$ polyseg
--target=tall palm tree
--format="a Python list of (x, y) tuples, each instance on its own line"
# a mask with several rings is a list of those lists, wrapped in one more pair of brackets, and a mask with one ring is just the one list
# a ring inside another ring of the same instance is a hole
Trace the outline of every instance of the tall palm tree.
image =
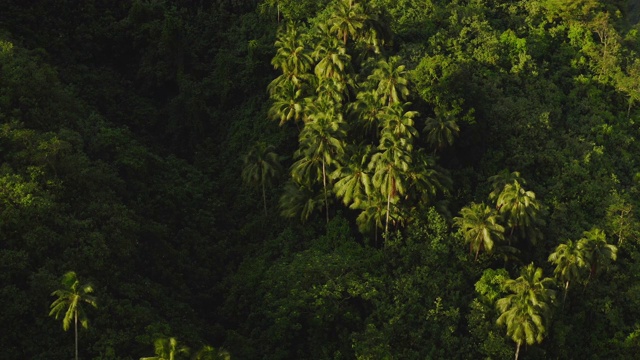
[(518, 183), (525, 186), (526, 182), (525, 179), (521, 177), (520, 173), (516, 171), (510, 173), (506, 168), (504, 170), (488, 179), (492, 186), (492, 190), (488, 198), (493, 201), (497, 201), (497, 200), (504, 189), (506, 185)]
[(409, 94), (407, 72), (404, 65), (398, 65), (400, 58), (397, 56), (393, 56), (386, 60), (383, 59), (377, 62), (377, 66), (368, 79), (375, 82), (377, 86), (376, 92), (379, 97), (382, 104), (385, 105), (391, 105), (392, 103), (399, 102)]
[(309, 116), (311, 120), (305, 126), (301, 132), (299, 137), (300, 147), (296, 153), (296, 157), (300, 159), (292, 165), (291, 171), (294, 180), (300, 184), (305, 184), (310, 185), (319, 177), (322, 182), (324, 192), (327, 224), (329, 220), (328, 203), (329, 171), (328, 166), (332, 165), (340, 159), (344, 153), (346, 133), (346, 123), (344, 122), (341, 114), (335, 112), (331, 106), (320, 106), (317, 112)]
[(351, 57), (347, 52), (346, 47), (337, 39), (330, 35), (330, 31), (323, 23), (317, 26), (316, 32), (319, 39), (312, 54), (313, 58), (318, 61), (314, 69), (315, 75), (320, 79), (332, 78), (345, 83), (349, 82), (348, 72), (351, 62)]
[(369, 233), (374, 232), (374, 242), (377, 247), (378, 240), (378, 230), (384, 227), (384, 218), (388, 222), (390, 218), (394, 218), (394, 215), (387, 216), (390, 210), (396, 210), (388, 206), (386, 197), (381, 194), (375, 189), (373, 189), (371, 194), (363, 201), (359, 204), (358, 208), (362, 210), (356, 220), (360, 233)]
[(414, 126), (414, 118), (420, 114), (415, 111), (405, 111), (405, 108), (411, 104), (409, 103), (402, 103), (396, 102), (394, 103), (383, 107), (379, 117), (382, 123), (382, 132), (391, 133), (396, 137), (405, 139), (409, 141), (418, 136), (418, 132)]
[(322, 195), (315, 192), (309, 187), (305, 185), (298, 184), (293, 181), (288, 181), (284, 186), (284, 191), (280, 198), (279, 205), (281, 211), (281, 215), (286, 218), (299, 218), (302, 223), (305, 223), (310, 217), (312, 213), (321, 208), (323, 204), (323, 199)]
[(356, 96), (356, 101), (349, 104), (351, 112), (358, 121), (358, 127), (363, 129), (362, 133), (372, 135), (376, 137), (378, 136), (378, 128), (380, 125), (380, 116), (382, 108), (374, 91), (359, 91)]
[(356, 38), (363, 29), (367, 19), (367, 15), (362, 5), (353, 1), (355, 0), (338, 0), (333, 4), (331, 13), (332, 15), (328, 22), (331, 32), (336, 33), (337, 37), (341, 39), (346, 47), (348, 37)]
[(584, 232), (584, 237), (579, 240), (577, 247), (583, 254), (584, 259), (590, 268), (589, 280), (595, 277), (599, 268), (605, 267), (612, 261), (616, 261), (618, 248), (614, 245), (607, 243), (604, 231), (595, 227), (590, 230)]
[(469, 243), (470, 249), (470, 255), (475, 249), (475, 260), (477, 260), (479, 254), (482, 249), (491, 252), (496, 242), (504, 239), (504, 227), (498, 223), (498, 215), (494, 209), (483, 203), (472, 203), (470, 206), (462, 208), (460, 212), (461, 216), (453, 219), (455, 225), (461, 229), (464, 237), (465, 242)]
[(373, 172), (372, 182), (375, 188), (387, 199), (387, 203), (385, 227), (385, 234), (388, 234), (389, 224), (391, 209), (391, 203), (396, 201), (399, 196), (405, 193), (406, 189), (406, 178), (412, 159), (410, 153), (412, 147), (407, 139), (395, 136), (390, 131), (382, 136), (380, 145), (378, 147), (380, 151), (374, 154), (369, 165), (369, 170)]
[(438, 166), (434, 157), (427, 155), (424, 149), (419, 149), (412, 154), (413, 160), (412, 165), (407, 174), (407, 178), (410, 185), (408, 193), (418, 201), (423, 204), (428, 204), (432, 202), (438, 192), (445, 193), (451, 188), (452, 182), (447, 172), (442, 168)]
[(78, 321), (86, 330), (88, 327), (88, 321), (82, 305), (85, 303), (97, 308), (97, 303), (96, 298), (90, 295), (94, 290), (91, 284), (80, 284), (75, 272), (71, 271), (64, 274), (61, 281), (63, 288), (54, 291), (51, 295), (58, 297), (50, 306), (50, 311), (49, 316), (53, 316), (57, 319), (62, 316), (63, 329), (67, 332), (73, 320), (75, 333), (75, 359), (78, 360)]
[(510, 241), (515, 229), (518, 229), (521, 235), (527, 237), (535, 245), (542, 236), (538, 226), (545, 222), (541, 219), (542, 208), (541, 204), (537, 200), (534, 192), (525, 190), (518, 181), (515, 182), (505, 185), (497, 200), (497, 207), (501, 215), (503, 215), (507, 224), (511, 229), (509, 240)]
[(568, 240), (566, 243), (558, 245), (553, 253), (551, 253), (547, 260), (556, 266), (554, 273), (557, 279), (561, 280), (564, 284), (564, 290), (563, 303), (566, 299), (568, 289), (571, 281), (578, 281), (581, 277), (581, 272), (586, 266), (583, 252), (578, 248), (578, 243)]
[(360, 204), (368, 198), (372, 190), (372, 184), (371, 175), (368, 170), (368, 166), (372, 150), (371, 146), (366, 146), (357, 148), (346, 164), (340, 166), (330, 175), (335, 181), (334, 187), (336, 196), (342, 199), (344, 204), (354, 209), (359, 208)]
[(311, 53), (304, 45), (305, 42), (294, 23), (288, 23), (284, 31), (278, 31), (277, 38), (275, 45), (277, 49), (276, 54), (271, 62), (275, 69), (281, 69), (286, 78), (292, 83), (298, 87), (303, 80), (305, 75), (310, 71), (313, 61)]
[(265, 216), (268, 216), (266, 198), (266, 186), (271, 184), (274, 179), (282, 173), (282, 167), (280, 163), (280, 157), (272, 150), (276, 149), (271, 145), (261, 142), (257, 142), (252, 148), (243, 158), (244, 166), (242, 172), (242, 178), (246, 185), (261, 185), (262, 194)]
[(448, 145), (453, 146), (454, 138), (458, 136), (460, 129), (455, 118), (438, 114), (436, 116), (427, 118), (425, 122), (424, 132), (426, 133), (426, 141), (438, 151)]
[(278, 91), (272, 95), (273, 103), (270, 108), (268, 113), (269, 117), (275, 120), (279, 120), (279, 126), (290, 120), (297, 122), (304, 118), (305, 110), (306, 107), (305, 102), (304, 91), (291, 84), (285, 84), (280, 87)]
[(177, 339), (173, 337), (167, 338), (160, 338), (155, 340), (154, 345), (154, 349), (156, 356), (152, 357), (144, 357), (139, 360), (175, 360), (180, 358), (189, 354), (189, 349), (185, 346), (180, 346)]
[(512, 293), (496, 301), (496, 306), (500, 314), (497, 320), (497, 325), (507, 325), (507, 334), (516, 344), (515, 360), (518, 360), (520, 348), (523, 343), (530, 345), (537, 343), (541, 343), (546, 332), (551, 315), (551, 305), (555, 298), (555, 291), (549, 288), (553, 285), (553, 278), (543, 278), (542, 268), (536, 268), (533, 263), (522, 269), (521, 276), (514, 280), (510, 279), (505, 282), (504, 289)]

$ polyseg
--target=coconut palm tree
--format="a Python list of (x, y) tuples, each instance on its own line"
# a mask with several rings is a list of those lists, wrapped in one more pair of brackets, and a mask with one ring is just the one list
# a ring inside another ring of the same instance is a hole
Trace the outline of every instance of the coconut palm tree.
[(73, 320), (75, 335), (75, 359), (78, 360), (78, 321), (86, 330), (88, 327), (88, 321), (82, 305), (85, 303), (97, 308), (96, 298), (90, 295), (94, 290), (91, 284), (81, 284), (75, 272), (71, 271), (64, 274), (61, 281), (63, 288), (54, 291), (51, 295), (58, 297), (50, 306), (50, 311), (49, 316), (53, 316), (57, 319), (62, 316), (63, 329), (67, 332)]
[(492, 190), (489, 195), (489, 199), (496, 202), (498, 198), (504, 189), (506, 185), (518, 183), (522, 185), (526, 185), (526, 182), (524, 178), (522, 178), (519, 172), (509, 172), (506, 168), (503, 171), (493, 176), (488, 178), (488, 180), (492, 186)]
[(406, 178), (412, 159), (410, 154), (411, 146), (406, 138), (400, 138), (393, 135), (390, 131), (382, 136), (380, 145), (377, 147), (380, 151), (372, 155), (369, 170), (373, 172), (372, 182), (375, 188), (387, 199), (387, 203), (385, 227), (385, 234), (389, 233), (388, 232), (391, 209), (391, 203), (397, 201), (398, 197), (406, 192)]
[(299, 88), (304, 79), (305, 75), (310, 71), (313, 61), (311, 53), (304, 45), (305, 42), (294, 23), (290, 23), (286, 26), (284, 31), (279, 31), (277, 35), (277, 39), (275, 43), (277, 50), (275, 55), (271, 62), (275, 69), (281, 69), (287, 80)]
[(284, 191), (279, 200), (279, 206), (281, 211), (281, 215), (286, 218), (299, 218), (302, 223), (305, 223), (310, 217), (312, 213), (321, 208), (323, 204), (323, 199), (322, 195), (315, 192), (308, 186), (298, 184), (293, 181), (288, 181), (284, 186)]
[(577, 247), (582, 252), (584, 260), (590, 269), (589, 280), (595, 277), (599, 268), (604, 268), (612, 261), (616, 261), (618, 248), (614, 245), (607, 243), (605, 231), (595, 227), (590, 230), (584, 232), (584, 237), (579, 240)]
[(561, 280), (564, 284), (564, 291), (563, 302), (565, 302), (570, 282), (580, 280), (582, 271), (586, 268), (586, 263), (584, 258), (584, 254), (578, 246), (578, 243), (568, 240), (566, 243), (558, 245), (555, 250), (548, 258), (549, 262), (556, 266), (554, 273), (557, 279)]
[(500, 213), (504, 218), (507, 224), (511, 229), (509, 237), (509, 242), (511, 241), (511, 237), (514, 233), (515, 229), (519, 230), (521, 236), (526, 237), (534, 244), (543, 236), (538, 227), (545, 222), (541, 219), (542, 207), (537, 200), (534, 192), (525, 190), (518, 181), (505, 185), (497, 200), (497, 207)]
[(372, 184), (371, 175), (368, 170), (368, 166), (372, 150), (371, 146), (366, 146), (362, 147), (357, 147), (350, 159), (345, 164), (338, 167), (331, 175), (335, 182), (334, 186), (335, 190), (335, 195), (343, 200), (344, 205), (349, 206), (354, 209), (359, 208), (361, 203), (367, 199), (372, 190)]
[(177, 339), (173, 337), (167, 338), (160, 338), (155, 340), (154, 344), (154, 348), (156, 356), (152, 357), (145, 357), (139, 359), (141, 360), (176, 360), (183, 357), (189, 355), (189, 349), (184, 346), (180, 346)]
[(382, 133), (392, 133), (395, 137), (402, 138), (409, 141), (418, 136), (418, 132), (414, 126), (414, 118), (420, 114), (415, 111), (405, 111), (405, 108), (411, 104), (409, 103), (402, 103), (396, 102), (387, 106), (383, 107), (379, 116), (381, 121)]
[(287, 84), (282, 86), (277, 93), (272, 94), (273, 103), (269, 109), (268, 114), (271, 119), (278, 120), (281, 126), (288, 121), (292, 120), (296, 122), (303, 120), (306, 106), (305, 102), (304, 91), (296, 87), (292, 84)]
[(453, 145), (454, 138), (458, 136), (460, 129), (455, 118), (448, 116), (436, 113), (436, 116), (427, 118), (425, 122), (424, 133), (426, 133), (426, 141), (438, 151), (448, 145), (449, 146)]
[(407, 72), (404, 65), (398, 65), (400, 58), (397, 56), (393, 56), (387, 60), (383, 59), (377, 62), (377, 66), (368, 79), (375, 82), (377, 86), (376, 92), (380, 100), (382, 105), (391, 105), (392, 103), (399, 102), (409, 94)]
[(390, 207), (387, 202), (387, 198), (374, 188), (367, 198), (359, 204), (358, 208), (362, 210), (356, 220), (360, 233), (369, 233), (374, 232), (374, 243), (377, 247), (378, 239), (378, 229), (384, 228), (385, 220), (394, 219), (394, 215), (387, 216), (389, 211), (395, 210), (395, 208)]
[(317, 61), (314, 70), (315, 75), (320, 79), (332, 78), (344, 83), (349, 83), (348, 75), (351, 62), (351, 57), (348, 53), (344, 45), (337, 39), (330, 35), (330, 31), (324, 24), (320, 24), (317, 27), (316, 35), (320, 38), (312, 54), (313, 58)]
[(542, 268), (536, 268), (533, 263), (522, 269), (521, 276), (514, 280), (509, 278), (504, 284), (504, 289), (511, 293), (505, 297), (497, 300), (496, 306), (500, 314), (497, 320), (497, 325), (505, 325), (507, 329), (507, 334), (516, 344), (515, 360), (518, 359), (521, 346), (524, 343), (531, 345), (535, 343), (541, 343), (546, 333), (551, 316), (551, 306), (555, 298), (555, 291), (550, 288), (554, 283), (552, 278), (543, 278)]
[(266, 198), (266, 186), (271, 184), (275, 178), (279, 176), (282, 171), (282, 167), (280, 163), (280, 157), (272, 150), (276, 149), (271, 145), (261, 142), (257, 142), (252, 148), (243, 158), (242, 181), (247, 184), (256, 186), (261, 185), (262, 194), (265, 216), (268, 216)]
[(461, 217), (457, 217), (453, 219), (455, 225), (461, 229), (465, 242), (470, 244), (470, 254), (475, 251), (475, 260), (477, 260), (480, 252), (483, 248), (486, 252), (491, 252), (496, 242), (504, 239), (504, 227), (498, 223), (499, 217), (495, 210), (483, 203), (472, 203), (470, 206), (462, 208), (460, 212)]
[(427, 155), (424, 149), (419, 149), (413, 152), (412, 156), (413, 158), (412, 165), (406, 176), (409, 184), (409, 188), (408, 192), (409, 196), (413, 196), (415, 200), (423, 204), (431, 204), (437, 193), (445, 193), (452, 187), (452, 182), (446, 170), (438, 166), (434, 157)]
[(340, 0), (333, 3), (331, 14), (332, 15), (328, 22), (331, 32), (336, 34), (338, 38), (342, 40), (345, 46), (347, 45), (347, 41), (349, 36), (353, 39), (357, 37), (362, 31), (365, 25), (367, 18), (364, 8), (360, 3), (357, 3), (352, 0)]
[(322, 180), (325, 202), (327, 224), (329, 220), (328, 203), (329, 174), (331, 170), (327, 167), (332, 165), (342, 158), (345, 146), (344, 141), (346, 137), (346, 124), (343, 120), (341, 114), (335, 112), (331, 106), (320, 106), (317, 111), (309, 116), (311, 120), (305, 126), (299, 136), (300, 146), (295, 155), (298, 160), (292, 165), (291, 170), (293, 178), (297, 183), (311, 186), (316, 180)]

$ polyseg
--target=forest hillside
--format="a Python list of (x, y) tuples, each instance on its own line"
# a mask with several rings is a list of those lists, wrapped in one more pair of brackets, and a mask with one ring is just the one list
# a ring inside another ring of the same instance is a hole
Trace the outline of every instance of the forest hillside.
[(199, 0), (33, 0), (0, 0), (0, 318), (2, 359), (514, 359), (632, 359), (640, 350), (640, 144), (640, 6), (636, 1), (574, 0)]

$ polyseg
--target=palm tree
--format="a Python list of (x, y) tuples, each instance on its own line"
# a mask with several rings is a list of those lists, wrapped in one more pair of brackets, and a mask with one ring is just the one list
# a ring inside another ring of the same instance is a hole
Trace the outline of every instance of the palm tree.
[(577, 247), (583, 254), (584, 259), (590, 268), (589, 280), (596, 277), (599, 266), (600, 267), (605, 267), (612, 261), (616, 261), (618, 248), (614, 245), (607, 243), (604, 231), (595, 227), (590, 230), (584, 232), (584, 237), (578, 241)]
[(504, 227), (498, 223), (498, 214), (490, 207), (482, 203), (472, 203), (470, 206), (462, 208), (460, 212), (461, 216), (454, 218), (454, 224), (460, 228), (463, 234), (465, 242), (469, 243), (470, 247), (470, 255), (475, 249), (475, 260), (477, 261), (479, 253), (482, 249), (491, 252), (496, 241), (504, 240)]
[(415, 111), (405, 111), (406, 106), (410, 105), (410, 103), (402, 103), (396, 102), (384, 107), (381, 112), (379, 117), (382, 122), (382, 132), (391, 133), (395, 136), (409, 141), (418, 136), (418, 132), (414, 126), (414, 118), (420, 114)]
[(284, 186), (284, 191), (280, 198), (279, 204), (282, 216), (286, 218), (299, 218), (302, 223), (304, 223), (310, 218), (311, 214), (322, 206), (323, 202), (323, 197), (315, 192), (308, 186), (298, 184), (293, 181), (288, 181)]
[(352, 38), (356, 38), (363, 28), (367, 19), (367, 16), (362, 5), (351, 0), (340, 0), (335, 2), (331, 12), (332, 16), (328, 21), (330, 27), (330, 31), (336, 34), (342, 40), (344, 45), (346, 46), (349, 34)]
[(204, 345), (192, 358), (192, 360), (230, 360), (231, 358), (229, 352), (223, 349), (217, 349), (208, 345)]
[(498, 198), (504, 189), (506, 185), (518, 183), (523, 185), (527, 184), (524, 178), (522, 178), (519, 172), (510, 172), (506, 169), (498, 174), (488, 178), (488, 180), (492, 185), (492, 190), (488, 198), (493, 201), (497, 201)]
[(274, 179), (282, 172), (282, 167), (280, 163), (280, 157), (273, 151), (274, 147), (263, 142), (257, 142), (252, 148), (243, 158), (244, 166), (242, 172), (242, 179), (245, 184), (261, 186), (262, 194), (265, 216), (268, 216), (266, 198), (266, 185), (271, 184)]
[(330, 30), (323, 24), (317, 25), (317, 36), (319, 36), (319, 40), (312, 54), (313, 58), (318, 61), (314, 69), (315, 75), (320, 79), (332, 78), (344, 83), (350, 82), (347, 75), (351, 61), (351, 57), (342, 43), (337, 39), (330, 35)]
[(542, 235), (537, 225), (542, 225), (544, 222), (540, 217), (542, 210), (540, 203), (537, 200), (534, 192), (525, 190), (518, 181), (505, 185), (497, 200), (497, 207), (511, 229), (509, 240), (510, 241), (515, 229), (519, 229), (522, 236), (526, 236), (535, 245)]
[(63, 288), (55, 291), (50, 295), (59, 297), (50, 305), (50, 311), (49, 316), (53, 316), (57, 319), (62, 315), (63, 328), (66, 332), (68, 330), (72, 321), (74, 322), (75, 338), (75, 359), (78, 360), (78, 321), (86, 330), (88, 327), (88, 320), (81, 304), (86, 303), (97, 308), (96, 298), (90, 295), (93, 291), (92, 285), (88, 284), (81, 284), (78, 279), (75, 272), (71, 271), (64, 274), (61, 281)]
[(329, 220), (328, 209), (328, 188), (329, 170), (327, 167), (338, 161), (344, 153), (344, 140), (346, 137), (346, 125), (340, 113), (336, 113), (330, 104), (324, 105), (321, 104), (315, 113), (309, 115), (310, 120), (301, 131), (299, 139), (300, 143), (300, 147), (296, 152), (296, 157), (300, 159), (292, 165), (291, 171), (294, 181), (303, 184), (311, 186), (315, 180), (319, 177), (322, 182), (324, 192), (327, 224)]
[(426, 119), (424, 130), (427, 136), (426, 138), (427, 142), (437, 150), (441, 149), (448, 145), (453, 145), (454, 139), (459, 134), (460, 130), (455, 118), (436, 114), (436, 117), (431, 117)]
[(357, 217), (356, 222), (361, 233), (369, 233), (374, 232), (374, 242), (377, 247), (378, 241), (378, 229), (384, 228), (384, 219), (386, 219), (388, 223), (389, 219), (395, 216), (387, 216), (389, 211), (392, 210), (387, 204), (387, 199), (378, 191), (374, 189), (370, 195), (363, 201), (357, 207), (363, 211)]
[(392, 103), (400, 101), (409, 94), (408, 86), (407, 73), (404, 65), (397, 65), (400, 59), (398, 56), (392, 56), (388, 61), (383, 59), (378, 61), (376, 69), (373, 72), (368, 78), (369, 80), (374, 81), (377, 85), (376, 93), (380, 98), (381, 103), (384, 105), (391, 105)]
[(496, 306), (500, 314), (497, 320), (497, 325), (507, 325), (507, 334), (516, 344), (515, 360), (518, 359), (520, 348), (523, 343), (530, 345), (542, 342), (551, 316), (551, 305), (555, 297), (555, 291), (549, 288), (553, 285), (553, 278), (543, 278), (542, 268), (536, 268), (533, 263), (522, 269), (521, 276), (514, 280), (509, 278), (504, 284), (504, 289), (512, 293), (496, 301)]
[(344, 205), (349, 206), (354, 209), (359, 208), (360, 204), (367, 199), (372, 190), (372, 185), (371, 174), (367, 171), (370, 159), (370, 155), (372, 151), (371, 146), (357, 148), (346, 164), (341, 166), (330, 175), (335, 181), (334, 187), (336, 196), (342, 198)]
[(405, 193), (406, 189), (406, 176), (412, 161), (410, 154), (412, 147), (410, 143), (406, 138), (402, 138), (395, 136), (390, 132), (384, 134), (378, 147), (381, 151), (374, 154), (369, 165), (369, 170), (373, 172), (372, 182), (375, 188), (387, 199), (387, 203), (385, 227), (385, 235), (388, 234), (388, 229), (391, 210), (391, 201), (397, 201), (397, 197)]
[(555, 251), (548, 257), (548, 261), (557, 266), (554, 271), (555, 276), (564, 283), (564, 290), (563, 303), (566, 299), (568, 289), (571, 281), (578, 281), (581, 277), (581, 273), (584, 268), (586, 268), (586, 264), (583, 253), (576, 242), (570, 240), (565, 243), (557, 246)]
[(430, 204), (438, 192), (446, 193), (452, 185), (452, 181), (445, 170), (438, 166), (434, 157), (427, 155), (424, 149), (419, 149), (412, 154), (413, 160), (412, 165), (406, 176), (409, 184), (409, 194), (414, 196), (416, 200), (424, 204)]
[(291, 84), (286, 84), (281, 86), (276, 93), (272, 94), (272, 98), (274, 101), (268, 112), (269, 117), (275, 120), (280, 120), (279, 125), (281, 125), (290, 120), (297, 122), (304, 118), (305, 106), (305, 102), (304, 91)]
[(139, 360), (175, 360), (183, 355), (189, 355), (189, 349), (184, 346), (179, 346), (177, 339), (173, 337), (168, 338), (160, 338), (155, 340), (154, 344), (154, 348), (156, 356), (152, 357), (144, 357)]
[(377, 137), (378, 133), (377, 130), (380, 125), (380, 115), (382, 107), (380, 104), (374, 91), (359, 91), (356, 96), (357, 100), (349, 104), (351, 112), (358, 120), (359, 126), (364, 130), (363, 133), (373, 135)]
[(296, 24), (290, 23), (285, 27), (285, 31), (278, 31), (277, 38), (275, 45), (277, 49), (276, 54), (271, 62), (275, 69), (281, 69), (283, 73), (288, 80), (299, 88), (301, 83), (304, 79), (304, 77), (311, 68), (313, 61), (309, 50), (305, 48), (301, 34), (298, 32)]

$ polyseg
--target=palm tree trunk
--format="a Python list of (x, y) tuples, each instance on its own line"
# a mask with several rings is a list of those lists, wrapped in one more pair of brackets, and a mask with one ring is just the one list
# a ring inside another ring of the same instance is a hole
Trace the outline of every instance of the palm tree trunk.
[(568, 289), (570, 281), (568, 280), (567, 279), (565, 286), (563, 300), (563, 306), (566, 300)]
[(327, 225), (329, 221), (328, 202), (327, 191), (326, 174), (326, 170), (324, 158), (323, 158), (322, 163), (323, 179), (324, 193), (325, 203), (326, 215), (326, 219)]
[(391, 193), (388, 194), (387, 203), (386, 221), (385, 228), (385, 238), (388, 234), (389, 214), (390, 212), (390, 203)]
[(79, 356), (78, 355), (78, 331), (77, 327), (78, 317), (78, 310), (76, 309), (74, 313), (74, 317), (75, 327), (74, 325), (75, 331), (75, 360), (78, 360)]
[(515, 356), (515, 360), (518, 360), (519, 354), (521, 343), (522, 342), (517, 342), (517, 344)]
[(266, 201), (266, 197), (265, 184), (263, 180), (262, 185), (262, 190), (263, 200), (265, 216), (267, 216), (268, 215)]

